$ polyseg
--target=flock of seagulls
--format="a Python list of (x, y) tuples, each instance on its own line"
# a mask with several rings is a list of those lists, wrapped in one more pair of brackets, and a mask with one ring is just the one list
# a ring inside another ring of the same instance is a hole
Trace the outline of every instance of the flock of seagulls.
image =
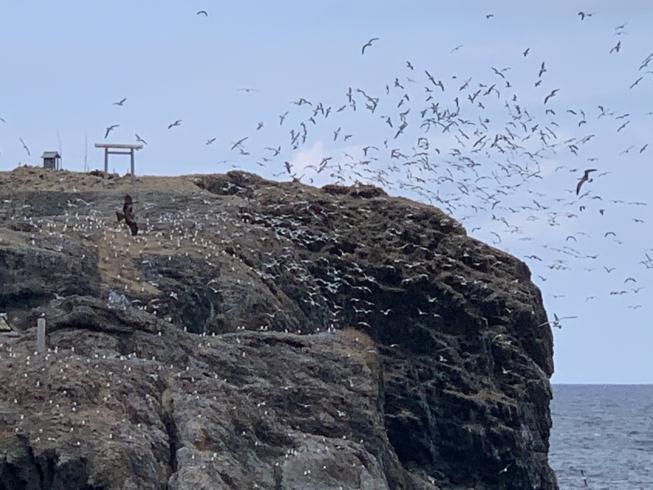
[[(521, 81), (529, 66), (489, 66), (485, 76), (467, 77), (443, 74), (406, 59), (405, 69), (379, 88), (349, 87), (340, 103), (328, 103), (300, 97), (290, 103), (293, 109), (283, 110), (272, 125), (259, 120), (251, 133), (222, 146), (216, 136), (205, 139), (205, 146), (220, 147), (231, 156), (218, 163), (231, 163), (233, 168), (251, 168), (308, 183), (369, 183), (439, 206), (460, 221), (478, 223), (470, 232), (481, 231), (498, 246), (513, 236), (522, 241), (535, 240), (524, 231), (529, 224), (543, 222), (546, 226), (583, 229), (574, 223), (593, 212), (608, 218), (613, 207), (639, 208), (649, 203), (596, 194), (593, 182), (601, 182), (616, 169), (593, 153), (592, 144), (613, 123), (613, 135), (627, 133), (632, 143), (617, 156), (647, 154), (650, 142), (631, 130), (632, 114), (602, 104), (595, 107), (575, 107), (561, 98), (566, 86), (552, 85), (552, 70), (545, 60), (538, 60), (527, 88)], [(552, 271), (570, 270), (573, 262), (597, 260), (598, 255), (570, 246), (570, 241), (590, 246), (592, 238), (584, 231), (567, 234), (564, 246), (544, 245), (546, 255), (557, 255), (544, 265)], [(631, 90), (644, 90), (653, 78), (649, 66), (653, 52), (632, 70), (636, 75), (627, 87)], [(301, 161), (297, 155), (328, 136), (335, 150), (316, 157), (315, 162)], [(560, 192), (542, 191), (540, 182), (553, 177), (560, 181), (564, 173), (572, 173), (570, 185)], [(372, 37), (359, 48), (362, 57), (376, 47), (380, 37)], [(361, 134), (361, 126), (368, 126), (384, 135), (372, 141)], [(526, 45), (519, 52), (523, 61), (537, 55), (537, 49)], [(626, 46), (619, 40), (605, 55), (620, 56)], [(609, 228), (599, 236), (620, 243), (619, 235)], [(647, 249), (643, 251), (639, 266), (653, 268)], [(571, 165), (564, 163), (550, 169), (551, 162), (572, 159), (578, 162)], [(624, 36), (626, 23), (615, 27), (613, 36)], [(597, 13), (580, 12), (578, 16), (585, 23)], [(268, 130), (282, 139), (262, 142)], [(530, 264), (539, 269), (542, 259), (535, 253)], [(258, 92), (259, 88), (247, 87), (235, 89), (248, 94)], [(631, 218), (633, 225), (646, 224), (640, 215)], [(181, 125), (182, 118), (166, 126), (169, 131)], [(461, 43), (450, 50), (452, 57), (465, 46)], [(123, 108), (128, 98), (123, 98), (112, 104)], [(119, 124), (106, 127), (105, 139)], [(135, 134), (136, 141), (148, 144), (139, 134)], [(196, 15), (208, 17), (208, 11), (200, 10)], [(495, 14), (487, 14), (486, 19), (492, 23)], [(582, 267), (591, 272), (597, 267)], [(540, 103), (532, 103), (534, 94)], [(543, 282), (547, 277), (537, 274)]]

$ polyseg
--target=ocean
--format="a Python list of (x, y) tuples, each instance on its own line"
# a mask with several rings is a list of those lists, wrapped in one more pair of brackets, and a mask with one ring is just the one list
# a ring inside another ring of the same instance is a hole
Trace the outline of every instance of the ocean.
[(653, 385), (553, 385), (554, 398), (551, 405), (553, 425), (550, 441), (549, 461), (557, 476), (561, 490), (584, 488), (592, 490), (653, 490)]

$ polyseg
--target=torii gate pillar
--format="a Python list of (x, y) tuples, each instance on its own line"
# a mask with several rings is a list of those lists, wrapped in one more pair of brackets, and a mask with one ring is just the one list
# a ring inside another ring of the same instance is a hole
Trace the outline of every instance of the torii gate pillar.
[(130, 163), (131, 181), (133, 184), (135, 177), (135, 163), (134, 150), (139, 150), (144, 147), (140, 144), (126, 144), (104, 143), (96, 143), (94, 147), (100, 148), (104, 148), (104, 176), (105, 186), (108, 173), (108, 164), (109, 154), (117, 154), (130, 155)]

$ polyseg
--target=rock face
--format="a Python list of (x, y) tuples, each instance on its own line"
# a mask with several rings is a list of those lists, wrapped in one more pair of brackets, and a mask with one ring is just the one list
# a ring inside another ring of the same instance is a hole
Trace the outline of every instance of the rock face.
[[(379, 188), (328, 186), (318, 189), (297, 183), (274, 183), (244, 172), (174, 178), (141, 178), (133, 185), (117, 177), (104, 185), (98, 176), (25, 168), (0, 175), (0, 307), (13, 331), (0, 330), (0, 490), (199, 489), (558, 489), (548, 462), (552, 361), (552, 337), (538, 288), (530, 281), (530, 270), (519, 260), (467, 236), (464, 227), (434, 207), (388, 196)], [(126, 192), (133, 196), (139, 236), (113, 220)], [(45, 316), (48, 327), (48, 352), (36, 355), (36, 319)]]

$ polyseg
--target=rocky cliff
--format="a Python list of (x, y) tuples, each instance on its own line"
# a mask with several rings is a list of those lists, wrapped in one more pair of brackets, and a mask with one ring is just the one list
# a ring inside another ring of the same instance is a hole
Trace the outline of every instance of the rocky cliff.
[[(530, 281), (529, 267), (515, 258), (467, 236), (463, 226), (436, 208), (389, 195), (374, 187), (309, 186), (267, 181), (249, 173), (128, 180), (113, 176), (106, 183), (98, 176), (25, 167), (0, 174), (0, 311), (7, 314), (0, 336), (0, 490), (199, 489), (557, 489), (556, 479), (547, 462), (551, 400), (552, 337), (538, 288)], [(115, 218), (126, 192), (132, 196), (140, 233), (134, 237)], [(47, 319), (47, 353), (36, 354), (36, 319)]]

